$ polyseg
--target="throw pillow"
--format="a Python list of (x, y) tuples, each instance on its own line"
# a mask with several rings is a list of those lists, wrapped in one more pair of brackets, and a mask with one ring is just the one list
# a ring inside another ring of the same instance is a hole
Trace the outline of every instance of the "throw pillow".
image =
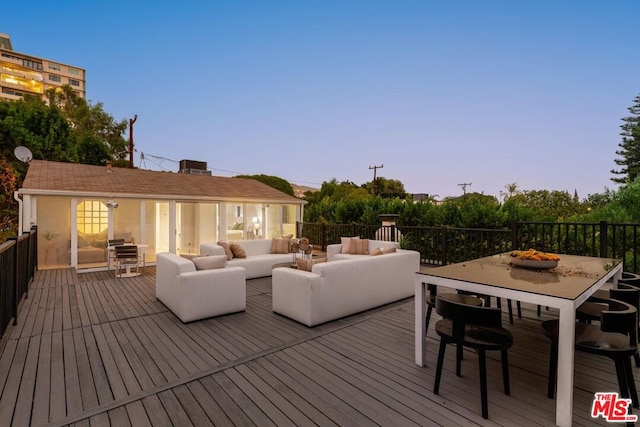
[(282, 238), (283, 239), (272, 239), (271, 252), (269, 253), (274, 254), (285, 254), (289, 253), (290, 245), (291, 240)]
[(397, 248), (394, 246), (391, 247), (383, 248), (382, 251), (383, 254), (394, 253), (396, 252)]
[(205, 270), (222, 268), (226, 267), (227, 259), (226, 255), (215, 255), (213, 256), (208, 256), (194, 257), (191, 261), (195, 264), (196, 270)]
[(233, 257), (238, 258), (246, 258), (246, 253), (244, 249), (238, 244), (233, 242), (229, 244), (230, 249), (233, 254)]
[(82, 248), (90, 246), (89, 242), (88, 241), (84, 235), (80, 235), (83, 233), (78, 233), (78, 238), (77, 242), (78, 244), (78, 248)]
[(351, 249), (351, 240), (354, 239), (359, 239), (359, 235), (354, 237), (341, 237), (341, 253), (344, 253), (349, 254)]
[(217, 245), (221, 246), (224, 250), (227, 258), (227, 260), (231, 260), (233, 257), (234, 256), (233, 253), (230, 248), (229, 243), (225, 242), (218, 241), (217, 244)]
[(375, 248), (370, 254), (372, 256), (376, 256), (384, 254), (381, 248)]
[(369, 240), (367, 239), (351, 239), (350, 251), (349, 253), (351, 254), (366, 255), (369, 253), (368, 250)]
[(308, 271), (311, 272), (312, 270), (313, 265), (320, 263), (327, 262), (327, 258), (307, 259), (309, 258), (299, 258), (296, 260), (297, 268), (300, 270)]

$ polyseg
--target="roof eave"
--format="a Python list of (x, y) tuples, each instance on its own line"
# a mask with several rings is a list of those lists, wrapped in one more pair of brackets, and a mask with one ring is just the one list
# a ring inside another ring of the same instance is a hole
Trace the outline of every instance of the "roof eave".
[(309, 202), (299, 199), (259, 198), (237, 197), (194, 197), (182, 195), (165, 195), (153, 194), (144, 195), (133, 193), (119, 193), (115, 194), (110, 192), (85, 192), (57, 190), (29, 189), (22, 188), (18, 190), (18, 194), (37, 196), (56, 196), (86, 198), (105, 198), (114, 199), (118, 198), (129, 199), (162, 200), (183, 200), (196, 201), (219, 202), (242, 202), (265, 203), (263, 202), (282, 204), (297, 204), (304, 205)]

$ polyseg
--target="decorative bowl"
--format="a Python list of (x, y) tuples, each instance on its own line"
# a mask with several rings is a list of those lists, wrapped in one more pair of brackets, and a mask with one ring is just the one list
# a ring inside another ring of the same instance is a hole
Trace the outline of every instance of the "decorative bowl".
[(515, 257), (511, 257), (510, 263), (515, 266), (524, 268), (544, 270), (554, 268), (558, 265), (558, 260), (537, 260), (523, 259)]

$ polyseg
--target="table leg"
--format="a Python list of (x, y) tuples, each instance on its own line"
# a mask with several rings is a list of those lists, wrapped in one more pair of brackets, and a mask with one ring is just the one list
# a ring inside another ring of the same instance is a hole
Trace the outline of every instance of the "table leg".
[(421, 277), (416, 277), (415, 282), (415, 363), (421, 366), (426, 366), (426, 327), (425, 323), (426, 313), (426, 296), (425, 292), (426, 284), (423, 283)]
[(556, 414), (556, 424), (559, 426), (572, 426), (573, 396), (574, 367), (575, 335), (575, 309), (572, 304), (567, 304), (560, 308), (559, 317), (559, 329), (558, 344), (557, 387)]

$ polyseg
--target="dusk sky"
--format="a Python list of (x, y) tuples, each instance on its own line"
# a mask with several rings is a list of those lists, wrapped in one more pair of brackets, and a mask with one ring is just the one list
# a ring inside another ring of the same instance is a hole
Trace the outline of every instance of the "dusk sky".
[(206, 161), (214, 175), (263, 174), (279, 176), (296, 184), (318, 187), (332, 178), (362, 184), (374, 178), (371, 166), (385, 165), (377, 175), (401, 181), (409, 193), (429, 193), (441, 198), (463, 194), (461, 183), (473, 183), (467, 190), (498, 196), (508, 183), (517, 183), (519, 190), (577, 190), (580, 197), (616, 188), (611, 180), (622, 121), (640, 90), (640, 1), (553, 0), (507, 1), (350, 0), (332, 1), (123, 1), (93, 2), (64, 0), (57, 2), (4, 2), (0, 19), (0, 33), (10, 34), (14, 50), (86, 69), (88, 101), (101, 104), (117, 121), (139, 115), (134, 127), (135, 165), (149, 169), (177, 171), (179, 159)]

